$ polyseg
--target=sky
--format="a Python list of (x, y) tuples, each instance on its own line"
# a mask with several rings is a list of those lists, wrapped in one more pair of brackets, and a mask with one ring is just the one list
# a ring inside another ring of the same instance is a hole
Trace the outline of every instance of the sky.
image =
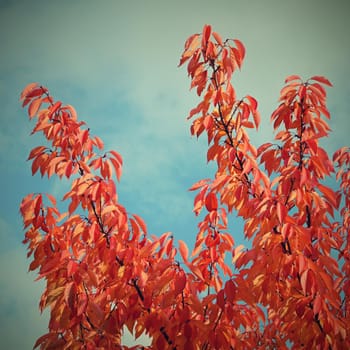
[[(42, 179), (38, 176), (31, 177), (30, 163), (26, 161), (30, 149), (43, 143), (42, 137), (30, 136), (33, 125), (17, 100), (21, 91), (29, 82), (37, 82), (48, 87), (54, 98), (74, 106), (80, 119), (87, 123), (92, 133), (102, 138), (106, 149), (116, 149), (124, 158), (123, 177), (117, 186), (120, 201), (129, 212), (141, 215), (147, 223), (149, 232), (157, 235), (168, 231), (191, 245), (196, 235), (198, 220), (192, 212), (194, 194), (187, 190), (193, 183), (213, 174), (213, 167), (206, 164), (206, 140), (191, 138), (189, 130), (190, 124), (186, 119), (188, 113), (198, 102), (195, 91), (190, 91), (186, 69), (177, 67), (184, 43), (188, 36), (201, 30), (204, 24), (209, 24), (225, 38), (239, 38), (246, 46), (246, 58), (241, 71), (234, 75), (233, 82), (238, 96), (252, 95), (258, 100), (262, 123), (259, 133), (252, 133), (252, 142), (256, 146), (271, 139), (272, 133), (269, 117), (278, 104), (278, 96), (286, 76), (297, 73), (306, 79), (314, 75), (325, 75), (335, 86), (328, 90), (328, 106), (332, 116), (330, 123), (333, 132), (322, 145), (331, 154), (338, 148), (349, 144), (350, 76), (350, 25), (348, 19), (350, 4), (347, 0), (302, 0), (284, 1), (278, 0), (156, 1), (106, 1), (79, 0), (71, 1), (24, 1), (0, 0), (0, 182), (2, 186), (2, 199), (0, 203), (0, 330), (1, 348), (8, 349), (30, 349), (38, 337), (46, 332), (47, 314), (39, 316), (38, 303), (43, 287), (42, 282), (34, 282), (35, 273), (29, 273), (25, 247), (21, 243), (24, 234), (18, 210), (21, 199), (30, 192), (48, 192), (61, 198), (68, 189), (66, 181)], [(236, 242), (243, 243), (242, 224), (232, 215), (229, 227)], [(125, 344), (131, 344), (130, 337), (125, 337)]]

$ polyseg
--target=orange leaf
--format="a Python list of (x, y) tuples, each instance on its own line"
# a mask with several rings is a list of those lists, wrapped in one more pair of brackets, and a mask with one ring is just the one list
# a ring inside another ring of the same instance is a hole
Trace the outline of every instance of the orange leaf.
[(279, 221), (281, 224), (283, 223), (285, 218), (287, 214), (287, 210), (286, 206), (279, 202), (278, 201), (276, 208), (277, 206), (277, 216), (279, 220)]
[(185, 45), (185, 50), (190, 50), (190, 51), (194, 49), (198, 44), (197, 40), (199, 36), (197, 33), (192, 35), (186, 40)]
[(108, 159), (103, 162), (100, 171), (101, 169), (101, 176), (106, 179), (110, 179), (112, 175), (112, 168), (111, 164)]
[(181, 240), (177, 241), (179, 242), (179, 250), (181, 255), (184, 262), (187, 263), (188, 259), (188, 248), (186, 244)]
[(78, 267), (78, 264), (73, 260), (69, 260), (68, 264), (67, 265), (67, 276), (70, 277), (75, 273)]
[(40, 98), (36, 98), (38, 99), (33, 100), (29, 106), (28, 109), (28, 113), (30, 118), (33, 118), (36, 114), (40, 107), (42, 103), (42, 99)]
[(340, 199), (334, 191), (330, 188), (321, 184), (318, 184), (318, 186), (319, 190), (323, 193), (324, 197), (336, 208), (339, 206), (339, 199)]
[(111, 162), (114, 168), (116, 176), (118, 181), (120, 181), (121, 176), (122, 172), (122, 168), (120, 164), (116, 159), (112, 158), (110, 158), (110, 162)]
[(113, 155), (113, 157), (117, 160), (120, 165), (124, 164), (123, 163), (122, 156), (117, 152), (113, 150), (109, 151), (109, 153)]
[(243, 169), (242, 170), (242, 174), (248, 174), (251, 170), (253, 167), (252, 160), (248, 158), (247, 158), (244, 163)]
[(300, 275), (304, 272), (306, 265), (306, 261), (307, 263), (306, 259), (303, 255), (299, 255), (299, 273)]
[(133, 214), (133, 216), (135, 220), (145, 234), (147, 233), (147, 227), (145, 221), (139, 216), (135, 214)]
[(76, 289), (75, 282), (71, 282), (67, 284), (66, 285), (64, 292), (64, 299), (66, 303), (71, 310), (74, 308), (74, 302), (76, 293)]
[(102, 140), (97, 136), (95, 136), (94, 139), (94, 143), (101, 151), (104, 147), (104, 145)]
[(47, 198), (48, 198), (54, 207), (56, 206), (56, 201), (55, 197), (50, 194), (46, 193)]
[(249, 95), (247, 95), (246, 98), (248, 99), (250, 106), (251, 111), (256, 111), (258, 104), (255, 98)]
[(257, 130), (260, 124), (261, 118), (260, 113), (256, 110), (257, 111), (253, 112), (253, 115), (255, 127)]
[(206, 185), (207, 185), (207, 184), (210, 179), (203, 179), (199, 181), (192, 185), (190, 189), (189, 190), (189, 191), (193, 191), (198, 189)]
[(238, 49), (238, 50), (240, 57), (239, 56), (240, 66), (245, 56), (245, 48), (243, 44), (240, 40), (236, 39), (232, 40), (234, 41)]
[(301, 275), (300, 280), (301, 285), (304, 295), (308, 294), (307, 293), (307, 283), (308, 271), (309, 271), (307, 268), (306, 271), (305, 269)]

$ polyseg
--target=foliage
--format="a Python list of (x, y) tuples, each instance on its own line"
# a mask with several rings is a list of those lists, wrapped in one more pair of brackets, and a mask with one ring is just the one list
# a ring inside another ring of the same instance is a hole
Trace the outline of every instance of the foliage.
[[(276, 133), (274, 141), (255, 148), (249, 138), (249, 129), (259, 127), (260, 118), (257, 101), (250, 95), (238, 100), (230, 78), (243, 63), (246, 49), (239, 40), (224, 40), (206, 24), (202, 33), (189, 36), (179, 65), (186, 63), (191, 82), (201, 100), (190, 112), (192, 135), (208, 134), (207, 160), (216, 162), (217, 168), (214, 178), (201, 180), (190, 189), (197, 192), (194, 202), (195, 215), (204, 211), (193, 250), (189, 251), (184, 241), (175, 242), (170, 232), (158, 237), (148, 235), (145, 222), (137, 215), (130, 215), (118, 199), (115, 179), (119, 180), (122, 170), (122, 157), (115, 151), (105, 152), (102, 140), (91, 135), (84, 122), (79, 121), (73, 107), (55, 101), (46, 88), (35, 83), (28, 85), (20, 95), (24, 106), (28, 105), (29, 118), (37, 118), (33, 133), (41, 132), (50, 143), (50, 147), (38, 146), (31, 151), (28, 159), (32, 160), (32, 174), (71, 178), (71, 185), (63, 200), (69, 202), (66, 213), (59, 212), (55, 198), (48, 194), (30, 194), (23, 199), (20, 209), (26, 231), (24, 243), (28, 244), (28, 256), (33, 257), (29, 270), (39, 270), (38, 278), (47, 281), (40, 302), (40, 309), (50, 308), (49, 332), (39, 338), (34, 346), (43, 349), (121, 349), (121, 335), (125, 326), (138, 337), (145, 332), (152, 338), (150, 349), (284, 349), (288, 348), (341, 349), (350, 347), (350, 301), (349, 176), (350, 154), (347, 147), (338, 150), (331, 159), (318, 142), (329, 133), (325, 86), (332, 86), (323, 76), (314, 76), (303, 82), (299, 76), (289, 76), (280, 94), (280, 104), (271, 116), (271, 122)], [(251, 249), (235, 245), (234, 239), (228, 231), (228, 215), (232, 211), (245, 220), (244, 233), (251, 242)], [(324, 179), (336, 176), (340, 189), (336, 191), (326, 185)]]

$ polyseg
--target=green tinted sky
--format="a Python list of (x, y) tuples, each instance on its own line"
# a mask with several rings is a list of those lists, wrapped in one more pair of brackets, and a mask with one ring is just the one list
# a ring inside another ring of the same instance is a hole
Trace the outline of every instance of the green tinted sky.
[[(18, 209), (21, 198), (29, 192), (48, 191), (61, 197), (65, 183), (53, 179), (49, 182), (30, 177), (30, 164), (25, 162), (30, 148), (43, 142), (39, 137), (28, 137), (32, 127), (18, 102), (19, 93), (26, 84), (35, 80), (49, 87), (54, 97), (75, 106), (81, 118), (86, 121), (95, 135), (99, 135), (105, 142), (107, 149), (115, 149), (122, 154), (125, 162), (123, 178), (119, 186), (120, 199), (130, 213), (137, 213), (144, 217), (152, 233), (159, 234), (165, 231), (172, 231), (177, 239), (194, 240), (197, 221), (191, 214), (193, 195), (186, 191), (192, 183), (211, 174), (205, 162), (205, 143), (190, 138), (186, 116), (197, 100), (194, 91), (190, 93), (186, 70), (177, 68), (184, 41), (191, 33), (200, 32), (206, 22), (224, 37), (238, 38), (246, 45), (247, 56), (241, 73), (237, 73), (233, 79), (239, 97), (249, 93), (257, 98), (262, 116), (261, 134), (253, 134), (252, 141), (257, 146), (272, 135), (268, 117), (277, 105), (278, 94), (286, 75), (299, 74), (306, 79), (313, 75), (325, 75), (333, 82), (334, 88), (330, 89), (328, 103), (332, 115), (331, 126), (335, 132), (322, 144), (332, 153), (336, 148), (349, 144), (350, 75), (349, 2), (312, 0), (206, 1), (6, 1), (0, 1), (0, 156), (2, 195), (0, 206), (0, 232), (1, 236), (0, 257), (0, 338), (3, 349), (26, 349), (31, 347), (37, 337), (45, 332), (46, 319), (39, 317), (37, 306), (42, 285), (33, 281), (35, 274), (27, 274), (26, 250), (20, 245), (23, 235)], [(236, 241), (242, 241), (241, 226), (232, 219), (231, 228)]]

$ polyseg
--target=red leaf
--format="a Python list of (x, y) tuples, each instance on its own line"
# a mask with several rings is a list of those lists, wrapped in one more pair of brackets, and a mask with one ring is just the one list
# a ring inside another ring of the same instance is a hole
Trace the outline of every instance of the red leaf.
[(274, 145), (271, 143), (265, 143), (260, 146), (259, 147), (257, 151), (257, 152), (259, 156), (265, 152), (266, 150), (272, 146)]
[(240, 64), (241, 64), (245, 56), (245, 48), (243, 44), (240, 40), (236, 39), (232, 40), (234, 41), (238, 49), (239, 55), (240, 55), (239, 60)]
[(329, 86), (331, 87), (333, 86), (331, 82), (326, 78), (322, 76), (314, 76), (309, 79), (310, 80), (314, 80)]
[(317, 140), (313, 139), (311, 139), (304, 141), (307, 143), (308, 147), (309, 148), (311, 152), (309, 152), (313, 155), (316, 155), (317, 153), (318, 147)]
[(301, 85), (299, 88), (298, 93), (298, 97), (299, 95), (300, 100), (304, 99), (306, 94), (306, 87), (305, 85)]
[(319, 190), (323, 193), (324, 197), (336, 208), (339, 206), (339, 198), (335, 192), (330, 188), (324, 185), (320, 184), (318, 184), (318, 186)]
[(86, 310), (88, 302), (88, 299), (86, 294), (84, 293), (82, 294), (80, 294), (78, 299), (77, 316), (79, 316), (83, 314)]
[(79, 201), (78, 201), (77, 197), (73, 197), (71, 203), (69, 204), (68, 211), (69, 215), (71, 215), (75, 210), (78, 206), (79, 205)]
[(314, 301), (313, 305), (313, 309), (314, 315), (317, 315), (320, 311), (322, 307), (322, 299), (320, 295), (321, 294), (317, 294), (317, 295)]
[(176, 295), (181, 294), (186, 285), (186, 274), (183, 272), (185, 271), (180, 271), (178, 275), (175, 278), (175, 287), (174, 294)]
[(42, 196), (40, 195), (38, 195), (35, 201), (34, 211), (34, 215), (37, 217), (39, 215), (42, 204)]
[(227, 300), (230, 302), (233, 302), (235, 298), (236, 293), (236, 289), (237, 289), (233, 281), (230, 278), (225, 284), (224, 291), (225, 289), (225, 295), (227, 296)]
[(59, 109), (60, 108), (62, 103), (59, 101), (58, 101), (49, 108), (50, 118), (52, 118), (52, 117)]
[(101, 151), (104, 147), (104, 145), (102, 140), (97, 136), (96, 135), (94, 139), (94, 143)]
[(205, 199), (205, 204), (206, 208), (209, 212), (217, 210), (218, 206), (218, 201), (216, 196), (213, 192), (209, 192)]
[(225, 295), (224, 290), (220, 290), (217, 294), (217, 305), (222, 309), (224, 309), (225, 305)]
[(211, 33), (211, 26), (209, 25), (204, 25), (202, 33), (202, 46), (204, 47), (208, 41)]
[(110, 158), (110, 160), (115, 170), (116, 176), (118, 181), (120, 181), (121, 176), (122, 172), (122, 168), (120, 164), (116, 159), (112, 158)]
[(256, 111), (258, 104), (255, 98), (249, 95), (247, 95), (246, 98), (248, 99), (250, 106), (251, 111)]
[(41, 346), (42, 349), (47, 348), (49, 348), (46, 346), (50, 344), (52, 340), (56, 339), (56, 334), (52, 333), (47, 333), (38, 338), (35, 343), (33, 349), (35, 349), (40, 346)]
[(29, 84), (25, 87), (21, 93), (20, 98), (20, 100), (23, 100), (27, 96), (29, 92), (33, 90), (34, 88), (38, 86), (38, 83), (31, 83)]
[(67, 106), (62, 107), (62, 110), (64, 110), (68, 111), (70, 115), (72, 120), (76, 120), (77, 119), (77, 115), (76, 111), (73, 106), (69, 105), (65, 105)]
[(277, 216), (279, 220), (279, 221), (281, 224), (283, 223), (287, 213), (287, 209), (285, 205), (280, 202), (278, 202), (277, 205)]
[(117, 160), (120, 165), (124, 164), (123, 163), (122, 156), (117, 152), (113, 150), (109, 151), (109, 153), (113, 155), (113, 157)]
[(65, 174), (66, 177), (69, 178), (70, 178), (71, 174), (72, 174), (73, 166), (73, 162), (70, 160), (69, 160), (66, 165)]
[(27, 159), (28, 160), (29, 160), (37, 156), (47, 149), (45, 146), (38, 146), (34, 148), (33, 148), (30, 153)]
[(68, 264), (67, 265), (67, 276), (70, 277), (75, 273), (78, 267), (78, 264), (73, 260), (69, 260)]
[(25, 97), (27, 98), (25, 99), (30, 99), (35, 97), (40, 96), (44, 93), (44, 91), (42, 87), (39, 87), (35, 88), (28, 92)]
[(87, 308), (87, 312), (90, 319), (93, 324), (95, 324), (100, 325), (103, 321), (105, 316), (101, 308), (97, 303), (93, 302), (90, 301)]

